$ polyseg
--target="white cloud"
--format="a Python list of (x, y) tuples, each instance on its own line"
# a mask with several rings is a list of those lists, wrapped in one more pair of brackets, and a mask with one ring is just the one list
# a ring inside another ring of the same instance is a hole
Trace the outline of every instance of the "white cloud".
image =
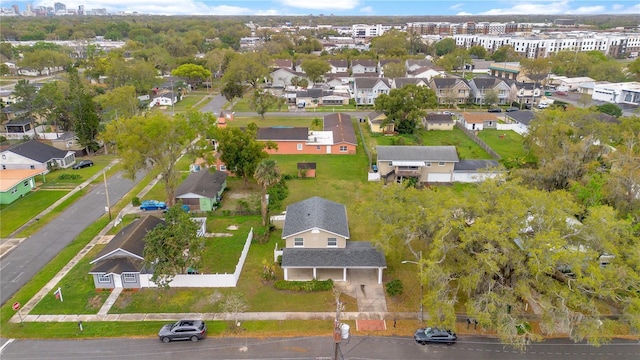
[(354, 9), (359, 5), (360, 1), (358, 0), (325, 0), (321, 1), (307, 0), (278, 0), (281, 4), (291, 7), (305, 9), (324, 10), (328, 13), (334, 10), (350, 10)]
[(571, 11), (571, 14), (581, 15), (588, 14), (603, 14), (607, 13), (606, 8), (603, 6), (586, 6), (582, 7), (579, 7)]
[(360, 12), (367, 15), (371, 15), (375, 13), (374, 9), (370, 6), (367, 6), (360, 9)]
[(449, 7), (450, 9), (454, 9), (454, 10), (459, 8), (465, 5), (462, 3), (457, 3), (459, 4), (455, 4)]

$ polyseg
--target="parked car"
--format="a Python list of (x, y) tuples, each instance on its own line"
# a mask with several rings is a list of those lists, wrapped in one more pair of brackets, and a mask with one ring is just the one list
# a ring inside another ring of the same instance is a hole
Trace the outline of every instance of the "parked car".
[(516, 107), (510, 107), (506, 109), (505, 108), (505, 112), (512, 112), (517, 111), (520, 109)]
[(428, 343), (439, 343), (452, 344), (456, 342), (457, 338), (456, 334), (450, 330), (435, 328), (428, 327), (426, 328), (421, 328), (415, 331), (414, 335), (414, 339), (418, 344), (425, 345)]
[(453, 115), (451, 116), (455, 115), (455, 113), (450, 111), (443, 111), (443, 114), (446, 115)]
[(487, 111), (493, 113), (498, 113), (502, 112), (502, 109), (500, 108), (491, 108)]
[(162, 342), (167, 343), (173, 340), (190, 340), (194, 342), (205, 338), (207, 331), (206, 324), (200, 320), (181, 320), (174, 323), (164, 325), (160, 330), (158, 334), (159, 337)]
[(92, 160), (82, 160), (71, 167), (73, 168), (71, 169), (79, 169), (93, 166), (94, 164)]
[(146, 211), (151, 210), (165, 210), (167, 207), (165, 202), (163, 202), (155, 200), (146, 200), (142, 202), (140, 206), (140, 210)]
[(379, 172), (378, 171), (378, 166), (375, 164), (373, 164), (372, 167), (372, 171), (375, 173)]

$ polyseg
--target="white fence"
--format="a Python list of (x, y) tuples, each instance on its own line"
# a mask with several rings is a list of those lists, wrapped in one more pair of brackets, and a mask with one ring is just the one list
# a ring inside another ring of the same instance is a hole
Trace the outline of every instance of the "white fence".
[[(26, 137), (33, 139), (35, 136), (33, 129), (28, 131), (23, 133), (9, 133), (5, 132), (0, 134), (0, 136), (4, 136), (6, 138), (10, 140), (20, 140)], [(36, 136), (40, 139), (52, 140), (57, 139), (62, 135), (62, 133), (42, 132), (38, 131)]]
[(497, 130), (513, 131), (517, 133), (522, 136), (526, 135), (528, 131), (527, 127), (521, 124), (517, 123), (504, 124), (502, 123), (497, 123)]
[[(208, 288), (223, 287), (236, 287), (238, 281), (244, 265), (253, 237), (253, 227), (249, 233), (234, 272), (230, 274), (184, 274), (176, 275), (170, 283), (169, 286), (173, 288), (176, 287), (204, 287)], [(150, 280), (152, 274), (140, 274), (140, 284), (142, 288), (149, 287), (157, 287), (157, 285)]]

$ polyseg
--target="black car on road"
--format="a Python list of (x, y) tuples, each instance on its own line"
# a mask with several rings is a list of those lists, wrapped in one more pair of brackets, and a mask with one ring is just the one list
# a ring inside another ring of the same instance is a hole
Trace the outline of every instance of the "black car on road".
[(500, 108), (492, 108), (488, 109), (488, 112), (494, 113), (498, 113), (502, 112), (502, 109)]
[(456, 342), (457, 338), (456, 334), (450, 330), (435, 328), (427, 327), (429, 328), (421, 328), (415, 331), (414, 335), (414, 339), (418, 344), (425, 345), (428, 343), (439, 343), (452, 344)]
[(162, 342), (167, 343), (173, 340), (190, 340), (194, 342), (206, 338), (207, 329), (205, 323), (200, 320), (181, 320), (174, 323), (164, 325), (160, 330), (158, 334), (159, 337)]
[(72, 166), (72, 169), (79, 169), (93, 166), (94, 164), (92, 160), (83, 160), (79, 162)]

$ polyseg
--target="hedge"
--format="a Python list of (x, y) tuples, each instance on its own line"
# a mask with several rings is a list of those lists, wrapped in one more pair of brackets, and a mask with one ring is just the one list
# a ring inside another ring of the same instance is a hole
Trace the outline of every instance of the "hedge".
[(291, 281), (279, 280), (275, 282), (276, 289), (281, 290), (304, 291), (310, 292), (321, 291), (327, 291), (333, 289), (333, 281), (330, 279), (321, 281), (316, 279), (309, 281)]

